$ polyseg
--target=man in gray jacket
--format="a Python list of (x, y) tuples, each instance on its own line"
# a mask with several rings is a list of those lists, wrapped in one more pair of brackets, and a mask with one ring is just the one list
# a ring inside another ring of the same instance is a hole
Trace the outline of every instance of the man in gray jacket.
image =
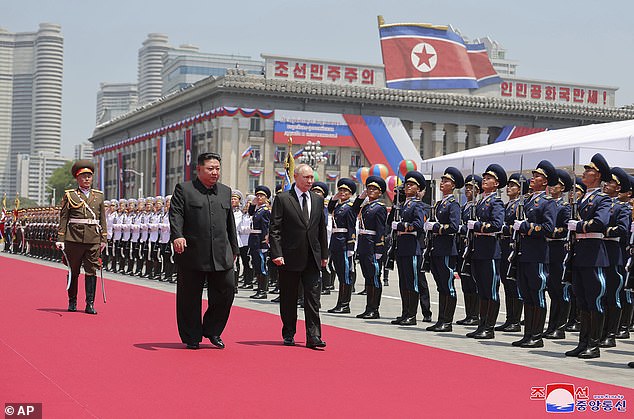
[[(197, 349), (203, 337), (207, 337), (215, 347), (224, 348), (224, 344), (220, 336), (227, 323), (234, 297), (235, 288), (233, 267), (235, 259), (239, 253), (234, 217), (231, 206), (231, 188), (217, 181), (220, 176), (221, 156), (215, 153), (202, 153), (197, 160), (197, 179), (177, 184), (171, 200), (170, 215), (171, 237), (176, 255), (174, 259), (178, 269), (177, 278), (177, 323), (182, 342), (186, 344), (188, 349)], [(208, 284), (208, 307), (201, 321), (202, 291), (206, 280)]]

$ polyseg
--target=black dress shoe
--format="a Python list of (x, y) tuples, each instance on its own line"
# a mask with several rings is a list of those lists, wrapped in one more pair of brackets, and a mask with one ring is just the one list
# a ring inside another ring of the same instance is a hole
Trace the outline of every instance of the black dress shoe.
[(285, 337), (283, 340), (283, 345), (286, 346), (295, 346), (295, 341), (293, 337)]
[(280, 301), (280, 296), (278, 296), (274, 298), (270, 301), (274, 303), (279, 303)]
[(350, 313), (350, 309), (349, 305), (338, 305), (332, 309), (328, 310), (328, 313), (337, 314), (345, 314)]
[(321, 295), (330, 295), (331, 293), (329, 289), (328, 288), (324, 288), (321, 292)]
[(432, 317), (431, 315), (427, 315), (429, 316), (424, 316), (423, 318), (423, 322), (429, 323), (433, 322)]
[(220, 336), (210, 336), (209, 339), (212, 345), (220, 349), (224, 349), (225, 347), (225, 345)]
[(380, 319), (380, 314), (378, 310), (374, 310), (367, 312), (356, 316), (357, 318), (366, 319)]
[(312, 349), (322, 348), (326, 347), (326, 342), (325, 342), (319, 338), (309, 338), (311, 339), (307, 339), (306, 347)]
[(186, 349), (195, 350), (199, 349), (199, 343), (187, 343), (186, 345)]
[(473, 326), (477, 326), (479, 323), (479, 319), (474, 317), (467, 317), (467, 318), (457, 321), (456, 324), (460, 325)]
[(634, 362), (629, 362), (628, 365), (628, 367), (633, 368), (634, 368)]
[(405, 326), (415, 325), (417, 324), (416, 319), (416, 317), (408, 317), (403, 319), (397, 324)]

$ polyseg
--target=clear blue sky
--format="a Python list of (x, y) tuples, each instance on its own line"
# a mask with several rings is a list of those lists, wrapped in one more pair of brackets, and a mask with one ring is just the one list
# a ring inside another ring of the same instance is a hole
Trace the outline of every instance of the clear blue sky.
[(519, 61), (518, 76), (561, 81), (617, 86), (616, 100), (618, 106), (634, 103), (634, 88), (632, 81), (634, 31), (631, 20), (634, 15), (634, 3), (625, 1), (603, 2), (588, 0), (535, 0), (531, 2), (454, 0), (442, 2), (435, 0), (397, 1), (374, 0), (356, 1), (334, 0), (300, 1), (224, 1), (154, 0), (150, 1), (118, 0), (95, 1), (91, 0), (2, 0), (0, 26), (12, 32), (34, 32), (42, 21), (61, 24), (65, 42), (62, 154), (72, 156), (74, 145), (88, 139), (95, 125), (96, 92), (100, 82), (137, 82), (137, 52), (149, 32), (167, 33), (171, 45), (192, 44), (199, 46), (201, 51), (249, 55), (259, 59), (260, 52), (381, 64), (376, 16), (382, 14), (387, 23), (418, 22), (454, 25), (470, 38), (489, 36), (507, 48), (507, 58)]

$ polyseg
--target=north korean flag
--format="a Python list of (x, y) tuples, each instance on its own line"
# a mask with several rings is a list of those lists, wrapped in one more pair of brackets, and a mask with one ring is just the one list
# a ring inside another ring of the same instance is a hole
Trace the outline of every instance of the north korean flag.
[(484, 44), (481, 43), (477, 44), (466, 44), (467, 48), (468, 54), (475, 77), (479, 87), (482, 87), (488, 85), (501, 83), (501, 79), (494, 68), (488, 56), (486, 48)]
[[(387, 87), (391, 88), (417, 90), (428, 89), (475, 89), (479, 87), (478, 78), (473, 68), (471, 59), (464, 41), (461, 37), (446, 26), (437, 26), (418, 24), (396, 24), (380, 26), (380, 35)], [(487, 78), (486, 71), (482, 71), (483, 78)]]

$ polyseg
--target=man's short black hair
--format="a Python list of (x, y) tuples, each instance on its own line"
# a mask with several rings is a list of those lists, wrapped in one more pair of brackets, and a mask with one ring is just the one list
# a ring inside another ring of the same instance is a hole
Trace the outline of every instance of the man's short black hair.
[(221, 163), (221, 157), (218, 153), (212, 152), (206, 152), (200, 154), (197, 159), (197, 163), (199, 166), (203, 166), (206, 160), (216, 160)]

